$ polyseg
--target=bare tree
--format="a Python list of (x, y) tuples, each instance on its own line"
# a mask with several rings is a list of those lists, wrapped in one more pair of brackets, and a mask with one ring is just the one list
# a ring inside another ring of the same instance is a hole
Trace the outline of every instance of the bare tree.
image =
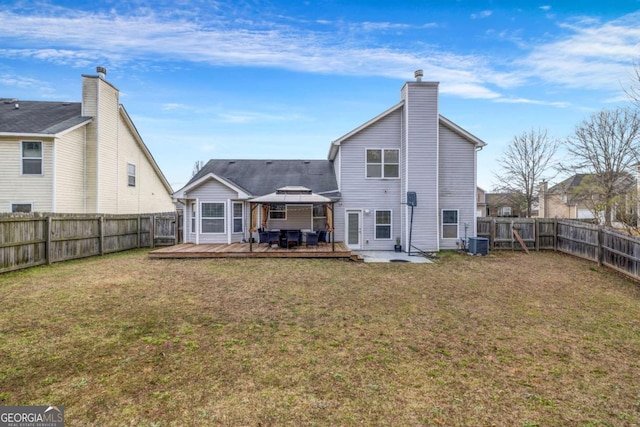
[(559, 146), (559, 142), (548, 137), (546, 130), (532, 130), (514, 137), (509, 145), (498, 161), (502, 171), (494, 174), (499, 184), (497, 190), (510, 194), (515, 203), (519, 204), (524, 208), (527, 217), (531, 217), (532, 205), (537, 193), (536, 184), (546, 176), (555, 165), (555, 156)]
[(640, 62), (634, 61), (633, 66), (633, 74), (631, 78), (631, 82), (624, 90), (630, 101), (634, 104), (637, 109), (640, 109)]
[(203, 161), (199, 160), (195, 162), (194, 167), (192, 173), (192, 177), (196, 175), (203, 167), (204, 165)]
[(596, 113), (576, 127), (574, 135), (570, 136), (566, 142), (567, 151), (572, 158), (572, 169), (587, 172), (594, 174), (595, 184), (600, 189), (602, 201), (605, 210), (604, 215), (605, 225), (611, 226), (612, 207), (618, 192), (617, 183), (622, 175), (631, 171), (631, 167), (638, 162), (638, 157), (640, 145), (640, 118), (637, 113), (629, 109), (618, 108), (614, 110), (602, 110)]

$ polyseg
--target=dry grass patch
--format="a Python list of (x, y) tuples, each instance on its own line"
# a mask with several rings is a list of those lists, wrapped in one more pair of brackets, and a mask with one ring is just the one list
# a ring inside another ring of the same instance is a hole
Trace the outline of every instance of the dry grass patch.
[(640, 424), (640, 291), (636, 284), (581, 260), (550, 253), (523, 254), (503, 253), (480, 258), (446, 254), (435, 264), (362, 264), (322, 260), (149, 260), (143, 250), (0, 275), (0, 404), (63, 404), (68, 426), (101, 425), (171, 426), (200, 425), (242, 426), (359, 425), (631, 426)]

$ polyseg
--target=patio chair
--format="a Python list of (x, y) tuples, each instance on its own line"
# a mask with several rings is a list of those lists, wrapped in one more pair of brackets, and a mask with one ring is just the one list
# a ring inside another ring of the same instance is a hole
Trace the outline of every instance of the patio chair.
[(324, 230), (320, 230), (318, 233), (318, 241), (323, 243), (327, 243), (327, 232)]
[(299, 242), (300, 236), (300, 232), (297, 230), (288, 230), (287, 233), (287, 247), (289, 248), (293, 246), (297, 246), (301, 243)]
[(269, 243), (269, 232), (267, 231), (260, 231), (259, 234), (259, 244), (264, 243)]
[(318, 233), (313, 232), (310, 232), (306, 233), (306, 246), (318, 246)]
[(268, 233), (268, 243), (271, 244), (275, 244), (279, 245), (280, 243), (280, 231), (278, 230), (270, 230)]

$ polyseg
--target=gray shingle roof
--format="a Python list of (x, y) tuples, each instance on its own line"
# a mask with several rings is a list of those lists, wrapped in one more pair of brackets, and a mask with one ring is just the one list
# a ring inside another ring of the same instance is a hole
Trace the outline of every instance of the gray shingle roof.
[(315, 193), (337, 192), (338, 186), (332, 162), (325, 160), (211, 160), (186, 184), (188, 185), (207, 175), (212, 173), (244, 189), (255, 197), (271, 193), (282, 187), (291, 186), (303, 186), (309, 188)]
[[(64, 102), (27, 101), (3, 99), (0, 103), (0, 133), (33, 134), (55, 134), (89, 120), (90, 117), (81, 117), (81, 103)], [(18, 104), (19, 108), (14, 107)]]

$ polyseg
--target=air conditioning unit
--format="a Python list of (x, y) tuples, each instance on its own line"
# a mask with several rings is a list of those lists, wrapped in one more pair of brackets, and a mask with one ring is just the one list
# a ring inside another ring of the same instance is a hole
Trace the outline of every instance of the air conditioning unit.
[(489, 250), (489, 239), (480, 237), (469, 237), (469, 243), (468, 252), (475, 255), (487, 255)]

